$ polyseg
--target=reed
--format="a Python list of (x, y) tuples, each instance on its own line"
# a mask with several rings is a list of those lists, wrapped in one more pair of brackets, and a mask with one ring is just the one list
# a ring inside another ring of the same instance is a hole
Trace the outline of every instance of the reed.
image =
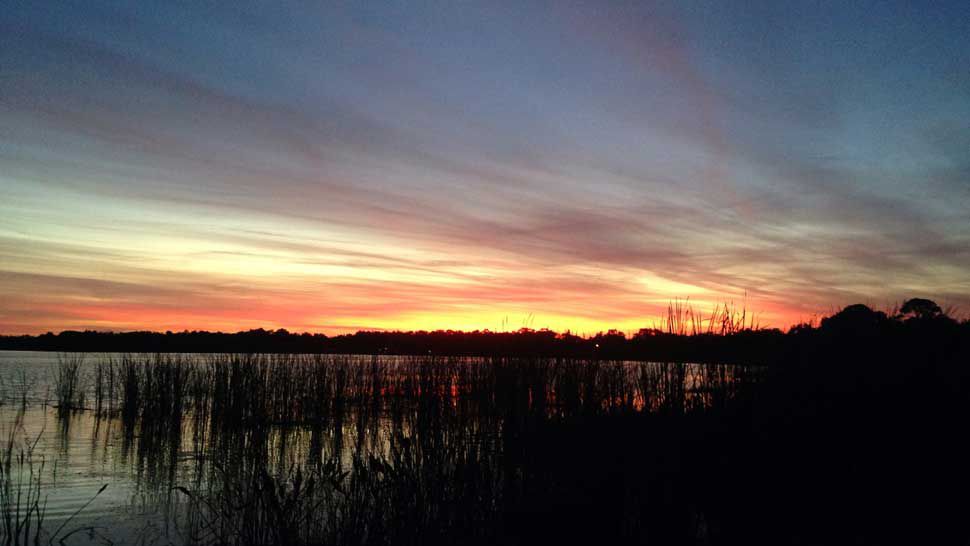
[[(533, 528), (535, 506), (575, 499), (584, 486), (571, 465), (637, 468), (592, 450), (594, 442), (608, 450), (643, 449), (644, 438), (679, 446), (681, 433), (662, 424), (671, 419), (694, 419), (725, 409), (758, 379), (737, 367), (559, 358), (376, 357), (335, 355), (212, 354), (199, 357), (176, 355), (125, 355), (96, 362), (92, 374), (96, 414), (122, 421), (123, 454), (143, 477), (142, 486), (153, 491), (190, 542), (209, 544), (396, 544), (493, 543)], [(194, 456), (190, 471), (183, 467), (187, 438)]]
[(161, 484), (172, 481), (185, 426), (189, 428), (198, 457), (189, 479), (177, 484), (183, 506), (180, 524), (193, 541), (216, 544), (354, 544), (489, 543), (507, 526), (516, 526), (516, 516), (552, 478), (537, 438), (554, 431), (609, 419), (702, 414), (733, 399), (742, 382), (728, 366), (709, 372), (695, 365), (564, 359), (409, 357), (383, 359), (334, 355), (210, 355), (199, 358), (130, 355), (103, 364), (102, 377), (120, 377), (121, 390), (119, 414), (126, 420), (134, 455), (153, 454)]
[(46, 462), (44, 458), (35, 456), (36, 446), (40, 436), (29, 438), (23, 428), (24, 410), (22, 406), (16, 413), (13, 421), (8, 427), (5, 440), (0, 452), (0, 539), (4, 544), (23, 545), (39, 542), (46, 513), (46, 499), (43, 495), (43, 478)]
[(83, 377), (82, 370), (85, 358), (83, 354), (62, 354), (58, 355), (56, 370), (54, 378), (54, 388), (57, 399), (59, 412), (64, 413), (84, 409), (86, 400), (86, 393), (82, 381)]

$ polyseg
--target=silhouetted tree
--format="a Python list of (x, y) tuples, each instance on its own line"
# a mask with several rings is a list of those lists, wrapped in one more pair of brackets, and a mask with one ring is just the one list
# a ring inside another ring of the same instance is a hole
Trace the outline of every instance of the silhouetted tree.
[(906, 301), (900, 309), (900, 316), (918, 320), (934, 319), (944, 316), (943, 311), (940, 306), (931, 300), (920, 298), (914, 298)]
[(824, 331), (839, 334), (872, 335), (888, 323), (888, 316), (883, 312), (874, 310), (864, 304), (854, 304), (846, 307), (841, 311), (829, 317), (822, 319), (820, 328)]

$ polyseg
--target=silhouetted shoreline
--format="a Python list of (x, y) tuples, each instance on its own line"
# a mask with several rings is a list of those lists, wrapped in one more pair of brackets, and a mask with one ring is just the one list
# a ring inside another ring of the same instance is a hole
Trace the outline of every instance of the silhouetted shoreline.
[(852, 351), (859, 338), (882, 348), (912, 345), (925, 349), (929, 342), (938, 348), (967, 355), (970, 336), (970, 321), (958, 321), (949, 317), (929, 300), (909, 300), (928, 302), (927, 309), (889, 314), (856, 304), (820, 321), (817, 325), (803, 324), (794, 326), (788, 330), (733, 327), (718, 331), (691, 332), (685, 325), (670, 320), (666, 329), (643, 329), (630, 336), (616, 330), (586, 336), (525, 328), (512, 332), (438, 330), (434, 331), (365, 331), (337, 336), (259, 329), (230, 333), (200, 331), (162, 332), (139, 331), (133, 332), (66, 331), (32, 336), (0, 336), (0, 350), (76, 352), (179, 353), (379, 354), (410, 355), (557, 357), (722, 363), (767, 364), (791, 360), (793, 355), (815, 353), (820, 350), (841, 352)]
[(522, 330), (510, 333), (445, 331), (390, 332), (368, 331), (330, 337), (320, 334), (303, 334), (258, 329), (234, 333), (196, 331), (175, 333), (70, 331), (36, 336), (0, 336), (0, 350), (18, 350), (72, 352), (200, 353), (354, 354), (438, 355), (459, 356), (551, 356), (620, 359), (644, 359), (707, 361), (762, 361), (787, 336), (778, 330), (747, 331), (724, 336), (705, 334), (691, 337), (648, 330), (630, 337), (615, 331), (584, 337), (545, 330)]
[[(854, 304), (814, 325), (798, 325), (787, 332), (727, 327), (717, 333), (686, 332), (673, 320), (668, 332), (646, 331), (630, 338), (615, 332), (584, 338), (540, 331), (369, 333), (330, 337), (259, 331), (236, 334), (77, 333), (2, 338), (2, 347), (143, 354), (56, 355), (49, 382), (36, 387), (52, 395), (64, 431), (79, 414), (105, 430), (104, 447), (138, 468), (139, 485), (171, 509), (164, 521), (186, 533), (184, 543), (263, 545), (536, 544), (540, 543), (717, 545), (956, 543), (966, 538), (962, 503), (952, 501), (970, 486), (964, 430), (970, 416), (970, 324), (952, 319), (929, 300), (911, 300), (890, 314)], [(30, 471), (32, 443), (20, 451), (6, 450), (6, 464)], [(9, 400), (20, 411), (47, 412), (47, 402), (31, 407), (26, 395)], [(204, 348), (235, 352), (221, 355), (163, 354), (159, 349), (201, 353)], [(38, 508), (46, 490), (37, 481), (30, 497)], [(420, 356), (366, 357), (391, 350)], [(685, 356), (696, 362), (728, 362), (732, 365), (678, 364)], [(19, 496), (7, 496), (8, 511), (20, 506)], [(291, 354), (327, 351), (365, 355)], [(494, 353), (486, 358), (463, 358), (478, 351)], [(632, 357), (654, 362), (621, 362)]]

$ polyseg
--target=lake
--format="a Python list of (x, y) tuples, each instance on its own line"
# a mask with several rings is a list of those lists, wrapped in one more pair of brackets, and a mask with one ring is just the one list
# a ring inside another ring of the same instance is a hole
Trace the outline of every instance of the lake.
[[(513, 498), (531, 464), (513, 450), (537, 424), (563, 422), (576, 416), (621, 416), (702, 411), (728, 403), (753, 376), (739, 367), (626, 362), (332, 355), (59, 355), (55, 353), (0, 351), (0, 428), (10, 466), (6, 488), (22, 496), (7, 494), (0, 508), (14, 520), (44, 516), (39, 537), (74, 543), (150, 544), (300, 542), (396, 542), (409, 525), (437, 526), (474, 516), (482, 526), (501, 514), (497, 499)], [(409, 523), (401, 504), (420, 502), (435, 520)], [(34, 514), (23, 495), (34, 491)]]

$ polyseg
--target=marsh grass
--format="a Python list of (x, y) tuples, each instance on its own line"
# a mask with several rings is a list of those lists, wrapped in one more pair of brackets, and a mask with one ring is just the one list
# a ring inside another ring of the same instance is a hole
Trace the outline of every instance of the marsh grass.
[(36, 455), (36, 446), (41, 434), (33, 438), (29, 438), (23, 427), (25, 405), (17, 410), (13, 422), (8, 426), (0, 453), (0, 532), (0, 537), (4, 544), (37, 544), (40, 540), (46, 513), (46, 498), (43, 494), (43, 479), (46, 462), (43, 456)]
[(725, 303), (714, 306), (708, 315), (696, 310), (689, 300), (674, 300), (669, 303), (661, 324), (657, 329), (672, 335), (685, 336), (711, 335), (722, 336), (733, 335), (747, 330), (756, 331), (761, 329), (760, 323), (755, 315), (748, 312), (746, 306), (738, 306), (733, 303)]
[[(605, 451), (642, 443), (642, 437), (625, 437), (623, 431), (649, 430), (660, 418), (699, 418), (739, 398), (760, 376), (741, 367), (550, 358), (364, 357), (359, 356), (226, 354), (191, 357), (180, 355), (124, 355), (95, 362), (90, 375), (98, 418), (118, 419), (122, 426), (122, 451), (131, 461), (145, 487), (159, 492), (157, 498), (188, 543), (208, 544), (487, 544), (527, 535), (540, 516), (534, 514), (536, 504), (577, 503), (584, 481), (571, 474), (570, 464), (608, 466), (616, 462), (585, 445), (565, 447), (560, 443), (612, 431), (600, 440)], [(59, 367), (56, 389), (62, 407), (79, 407), (79, 358)], [(548, 446), (563, 446), (562, 453), (549, 453)]]
[[(717, 544), (769, 544), (780, 535), (816, 540), (841, 525), (852, 524), (827, 506), (852, 507), (869, 522), (892, 511), (892, 502), (872, 498), (860, 505), (824, 493), (845, 488), (866, 499), (853, 483), (864, 476), (866, 487), (883, 492), (876, 470), (889, 471), (899, 459), (881, 451), (900, 430), (940, 430), (967, 412), (960, 402), (966, 373), (953, 366), (879, 368), (869, 360), (853, 365), (839, 359), (773, 368), (566, 358), (216, 354), (128, 355), (65, 364), (55, 378), (59, 417), (71, 418), (60, 407), (82, 408), (85, 396), (95, 402), (88, 409), (120, 435), (120, 455), (138, 484), (139, 495), (164, 515), (175, 543), (251, 545), (262, 544), (333, 545), (590, 543)], [(21, 438), (7, 448), (8, 476), (28, 476), (8, 486), (8, 533), (39, 535), (44, 518), (41, 472), (32, 475), (28, 444)], [(831, 445), (867, 459), (842, 467)], [(819, 530), (792, 531), (797, 523), (815, 519)], [(916, 445), (892, 447), (920, 461)], [(911, 417), (933, 415), (933, 426)], [(770, 499), (784, 499), (792, 513)], [(938, 443), (923, 432), (925, 445)], [(942, 396), (926, 396), (936, 387)]]
[(54, 386), (58, 411), (62, 413), (85, 409), (86, 393), (82, 373), (85, 355), (77, 353), (73, 354), (58, 354), (54, 380)]

